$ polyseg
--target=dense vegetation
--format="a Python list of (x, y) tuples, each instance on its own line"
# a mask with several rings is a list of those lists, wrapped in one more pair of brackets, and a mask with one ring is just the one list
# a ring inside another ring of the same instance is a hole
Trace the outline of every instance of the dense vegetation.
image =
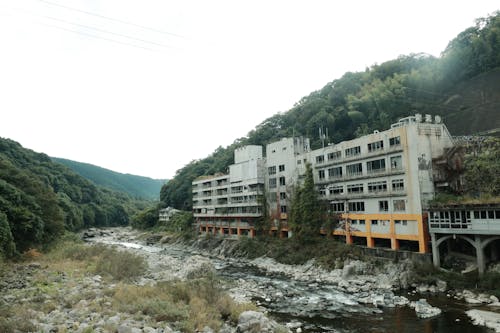
[(178, 171), (173, 179), (162, 188), (160, 198), (164, 205), (186, 210), (191, 209), (191, 182), (198, 176), (224, 171), (233, 161), (233, 152), (237, 147), (247, 144), (264, 145), (285, 136), (304, 135), (311, 138), (313, 148), (319, 147), (321, 141), (315, 135), (320, 127), (327, 128), (332, 142), (338, 142), (368, 133), (376, 129), (384, 130), (400, 118), (419, 112), (425, 114), (438, 114), (442, 116), (451, 132), (456, 135), (474, 133), (500, 127), (500, 120), (497, 109), (500, 104), (500, 93), (497, 88), (500, 78), (500, 11), (491, 16), (477, 20), (476, 25), (463, 31), (449, 43), (439, 58), (424, 54), (403, 55), (393, 60), (374, 65), (362, 72), (349, 72), (302, 99), (289, 111), (272, 116), (261, 123), (245, 137), (236, 140), (226, 148), (219, 147), (207, 158), (193, 161)]
[(20, 144), (11, 140), (0, 138), (0, 255), (10, 257), (31, 247), (45, 245), (56, 239), (66, 230), (74, 231), (84, 227), (101, 226), (128, 225), (129, 216), (145, 206), (143, 202), (133, 201), (125, 194), (98, 187), (86, 179), (75, 173), (65, 166), (54, 162), (46, 155), (23, 148)]
[(166, 180), (156, 179), (152, 179), (148, 177), (120, 173), (96, 166), (91, 164), (78, 162), (61, 158), (52, 158), (53, 161), (63, 164), (82, 176), (90, 180), (96, 184), (113, 190), (127, 193), (133, 198), (138, 198), (150, 200), (158, 200), (161, 188), (166, 182)]

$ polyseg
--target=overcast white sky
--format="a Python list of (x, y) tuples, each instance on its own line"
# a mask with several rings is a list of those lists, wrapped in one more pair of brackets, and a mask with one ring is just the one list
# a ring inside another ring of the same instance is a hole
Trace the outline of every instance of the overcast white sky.
[(395, 58), (402, 54), (424, 52), (438, 56), (452, 38), (474, 23), (474, 19), (485, 16), (499, 9), (499, 0), (458, 1), (304, 1), (253, 1), (67, 0), (0, 0), (0, 136), (18, 141), (25, 147), (54, 156), (90, 163), (120, 172), (159, 178), (172, 178), (177, 170), (192, 160), (205, 157), (220, 145), (226, 146), (275, 113), (288, 110), (302, 97), (349, 71), (359, 71), (368, 66)]

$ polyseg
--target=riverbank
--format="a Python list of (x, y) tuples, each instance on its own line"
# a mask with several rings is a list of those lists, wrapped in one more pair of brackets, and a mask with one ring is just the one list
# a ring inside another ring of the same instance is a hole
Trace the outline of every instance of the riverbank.
[[(146, 257), (131, 250), (122, 250), (99, 244), (86, 245), (72, 241), (60, 242), (55, 249), (45, 255), (31, 250), (25, 257), (23, 262), (4, 264), (0, 270), (0, 333), (22, 332), (61, 333), (67, 332), (90, 333), (106, 332), (119, 333), (206, 332), (234, 332), (238, 329), (243, 332), (257, 328), (264, 328), (270, 332), (287, 332), (284, 328), (262, 315), (252, 303), (236, 303), (221, 287), (220, 281), (213, 273), (213, 268), (201, 259), (194, 259), (180, 274), (164, 275), (165, 279), (155, 279), (154, 275), (161, 267), (149, 267)], [(130, 238), (133, 233), (128, 229), (122, 229), (119, 237)]]

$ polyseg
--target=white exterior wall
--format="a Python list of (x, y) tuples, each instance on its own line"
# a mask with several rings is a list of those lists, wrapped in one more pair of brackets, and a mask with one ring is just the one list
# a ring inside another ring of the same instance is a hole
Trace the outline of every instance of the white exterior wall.
[(263, 159), (263, 155), (262, 146), (254, 145), (246, 145), (248, 146), (241, 147), (236, 149), (234, 153), (234, 158), (235, 164), (251, 160)]

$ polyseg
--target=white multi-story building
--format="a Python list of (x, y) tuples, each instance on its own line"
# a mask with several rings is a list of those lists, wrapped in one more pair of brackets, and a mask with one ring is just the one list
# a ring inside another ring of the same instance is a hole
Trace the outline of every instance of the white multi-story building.
[(330, 202), (330, 209), (340, 215), (343, 222), (333, 233), (339, 237), (345, 237), (346, 243), (360, 243), (369, 247), (382, 246), (394, 249), (405, 248), (427, 253), (428, 235), (424, 216), (424, 206), (434, 195), (432, 160), (442, 155), (446, 149), (454, 145), (446, 127), (438, 117), (416, 115), (402, 119), (387, 130), (311, 151), (308, 138), (285, 138), (266, 146), (266, 160), (262, 155), (262, 146), (246, 146), (235, 151), (235, 163), (229, 167), (229, 175), (219, 175), (201, 178), (193, 182), (193, 210), (201, 231), (228, 234), (254, 234), (253, 221), (262, 215), (262, 207), (257, 196), (267, 193), (269, 212), (272, 222), (271, 231), (279, 232), (280, 236), (289, 235), (287, 222), (290, 209), (290, 198), (304, 173), (306, 162), (312, 165), (315, 183), (322, 199)]
[(284, 138), (279, 141), (271, 143), (266, 146), (266, 185), (267, 201), (272, 222), (271, 231), (280, 233), (280, 237), (290, 235), (287, 222), (289, 213), (291, 209), (291, 196), (294, 190), (294, 186), (298, 184), (300, 175), (306, 170), (298, 166), (296, 161), (298, 157), (302, 156), (310, 151), (309, 139), (301, 137), (295, 137), (291, 138)]
[(310, 152), (310, 161), (314, 169), (314, 179), (322, 199), (330, 201), (331, 210), (340, 214), (343, 220), (342, 227), (334, 231), (335, 235), (345, 237), (347, 243), (358, 243), (371, 247), (379, 246), (397, 249), (401, 246), (424, 253), (428, 251), (427, 229), (424, 218), (424, 207), (428, 201), (434, 197), (434, 188), (432, 168), (432, 160), (443, 154), (445, 149), (453, 146), (452, 139), (446, 127), (437, 116), (434, 122), (428, 114), (424, 119), (419, 115), (401, 119), (387, 130), (367, 135), (357, 139), (346, 141)]
[(228, 235), (248, 235), (253, 236), (255, 232), (254, 226), (256, 218), (262, 217), (262, 205), (259, 198), (264, 193), (264, 162), (261, 146), (246, 146), (235, 150), (235, 163), (229, 166), (229, 174), (221, 174), (210, 176), (204, 176), (197, 179), (192, 183), (193, 207), (194, 216), (200, 232), (217, 233)]

